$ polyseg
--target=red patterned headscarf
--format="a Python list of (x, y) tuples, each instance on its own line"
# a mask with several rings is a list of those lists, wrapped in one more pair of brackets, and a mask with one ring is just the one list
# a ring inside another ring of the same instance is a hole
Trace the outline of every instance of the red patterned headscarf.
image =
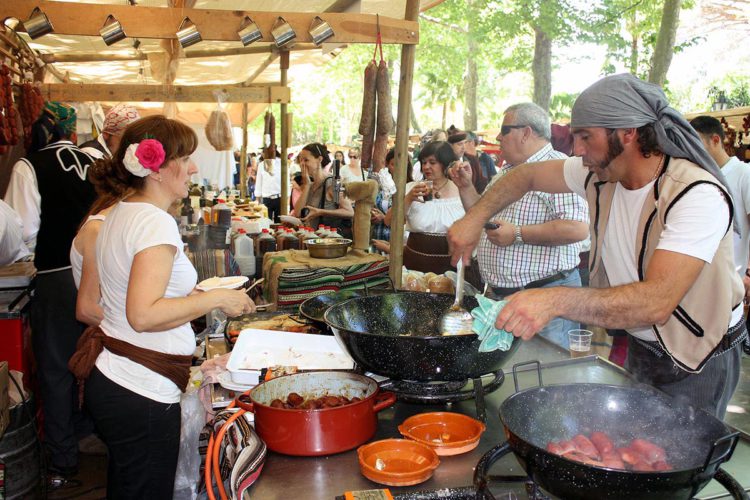
[(106, 114), (102, 131), (112, 135), (120, 135), (129, 124), (141, 118), (139, 113), (136, 108), (128, 104), (120, 103), (110, 109)]

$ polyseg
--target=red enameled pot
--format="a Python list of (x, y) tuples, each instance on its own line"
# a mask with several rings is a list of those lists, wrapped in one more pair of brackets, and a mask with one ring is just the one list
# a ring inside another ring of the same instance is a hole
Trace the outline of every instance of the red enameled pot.
[[(349, 372), (321, 371), (294, 374), (275, 378), (258, 385), (249, 392), (249, 404), (245, 396), (238, 398), (238, 406), (255, 413), (255, 430), (271, 450), (283, 454), (299, 456), (317, 456), (333, 454), (353, 449), (371, 439), (375, 433), (377, 425), (377, 413), (395, 403), (397, 397), (391, 392), (380, 392), (377, 382), (369, 377)], [(329, 395), (333, 396), (360, 397), (361, 401), (340, 407), (316, 409), (288, 409), (271, 407), (270, 403), (275, 399), (285, 400), (291, 392), (299, 393), (305, 400)]]

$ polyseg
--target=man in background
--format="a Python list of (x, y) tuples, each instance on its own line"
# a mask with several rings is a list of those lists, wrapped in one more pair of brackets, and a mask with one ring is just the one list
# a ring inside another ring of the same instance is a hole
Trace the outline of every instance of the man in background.
[(118, 147), (121, 139), (122, 134), (127, 126), (136, 120), (140, 119), (140, 115), (136, 108), (131, 105), (120, 103), (111, 108), (106, 114), (102, 130), (98, 137), (89, 141), (83, 143), (78, 147), (94, 159), (108, 158), (112, 158)]
[(274, 158), (262, 158), (258, 165), (255, 189), (256, 198), (267, 207), (269, 217), (273, 222), (278, 222), (278, 218), (281, 214), (281, 205), (280, 201), (281, 191), (281, 160), (280, 155), (277, 150)]
[(481, 169), (482, 174), (489, 182), (497, 173), (497, 169), (493, 160), (488, 154), (483, 151), (477, 149), (477, 147), (480, 143), (480, 140), (476, 133), (470, 131), (467, 132), (466, 153), (470, 160), (476, 157)]
[[(477, 251), (477, 258), (483, 282), (488, 286), (487, 295), (493, 298), (502, 299), (524, 289), (561, 286), (581, 287), (578, 267), (582, 242), (588, 238), (588, 208), (584, 199), (573, 193), (555, 194), (532, 191), (495, 214), (490, 221), (491, 225), (482, 234)], [(565, 159), (566, 155), (553, 150), (550, 141), (551, 135), (550, 118), (542, 108), (532, 103), (519, 103), (505, 110), (503, 123), (498, 138), (507, 162), (489, 184), (488, 189), (520, 164), (555, 159)], [(554, 318), (539, 334), (565, 349), (569, 349), (568, 330), (580, 328), (579, 323), (561, 318)], [(464, 207), (467, 211), (479, 201), (480, 195), (472, 183), (467, 169), (451, 170), (452, 177), (459, 189)]]
[(76, 320), (75, 311), (77, 294), (69, 259), (70, 246), (79, 226), (96, 197), (95, 189), (88, 179), (88, 170), (94, 160), (76, 146), (76, 112), (72, 107), (56, 102), (47, 102), (41, 116), (32, 126), (32, 151), (14, 165), (5, 201), (17, 211), (23, 222), (24, 237), (35, 249), (36, 284), (31, 305), (32, 346), (37, 365), (44, 420), (44, 440), (49, 454), (48, 467), (51, 486), (60, 486), (78, 471), (78, 439), (90, 436), (94, 425), (78, 411), (77, 385), (67, 365), (84, 327)]
[[(735, 218), (739, 225), (740, 234), (734, 233), (734, 256), (735, 268), (742, 279), (745, 293), (745, 301), (750, 300), (750, 276), (748, 272), (748, 259), (750, 255), (750, 166), (742, 162), (735, 156), (729, 156), (724, 148), (725, 133), (721, 122), (716, 118), (704, 115), (695, 118), (689, 123), (697, 132), (710, 156), (714, 159), (726, 179), (732, 198)], [(750, 342), (745, 342), (743, 348), (745, 353), (750, 354)]]

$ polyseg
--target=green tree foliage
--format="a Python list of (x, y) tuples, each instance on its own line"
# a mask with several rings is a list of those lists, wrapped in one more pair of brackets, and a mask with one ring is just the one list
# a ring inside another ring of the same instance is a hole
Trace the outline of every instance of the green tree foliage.
[[(625, 68), (630, 73), (643, 79), (647, 79), (651, 70), (655, 47), (664, 11), (664, 0), (602, 0), (593, 11), (589, 33), (590, 39), (607, 48), (606, 59), (603, 69), (603, 74), (613, 74)], [(678, 52), (698, 42), (697, 37), (678, 43), (667, 50)], [(695, 5), (694, 0), (683, 0), (682, 9), (690, 9)]]

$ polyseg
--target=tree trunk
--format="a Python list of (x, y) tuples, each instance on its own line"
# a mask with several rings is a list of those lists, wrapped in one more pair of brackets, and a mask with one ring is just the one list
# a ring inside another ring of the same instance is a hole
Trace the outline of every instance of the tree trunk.
[(416, 115), (416, 114), (412, 108), (412, 110), (410, 114), (410, 120), (412, 129), (417, 133), (421, 133), (421, 127), (418, 122)]
[(629, 72), (634, 75), (638, 75), (639, 45), (640, 38), (637, 9), (634, 9), (630, 15), (630, 19), (627, 28), (631, 36), (631, 50), (629, 64)]
[(464, 130), (471, 131), (477, 131), (477, 92), (478, 78), (477, 71), (476, 56), (478, 49), (473, 27), (473, 20), (478, 18), (479, 14), (476, 10), (473, 0), (466, 0), (467, 14), (467, 57), (464, 78)]
[(448, 109), (448, 100), (445, 100), (443, 106), (441, 128), (442, 130), (446, 130), (446, 126)]
[(650, 71), (648, 81), (663, 87), (673, 55), (677, 29), (679, 25), (679, 17), (682, 0), (665, 0), (664, 5), (660, 29), (658, 34)]
[(467, 61), (466, 73), (464, 79), (464, 130), (473, 131), (477, 131), (477, 85), (478, 79), (476, 62), (470, 48), (470, 52)]
[(549, 110), (551, 95), (551, 70), (552, 42), (551, 38), (538, 27), (534, 26), (535, 38), (534, 56), (532, 66), (532, 70), (534, 82), (533, 102), (547, 111)]

